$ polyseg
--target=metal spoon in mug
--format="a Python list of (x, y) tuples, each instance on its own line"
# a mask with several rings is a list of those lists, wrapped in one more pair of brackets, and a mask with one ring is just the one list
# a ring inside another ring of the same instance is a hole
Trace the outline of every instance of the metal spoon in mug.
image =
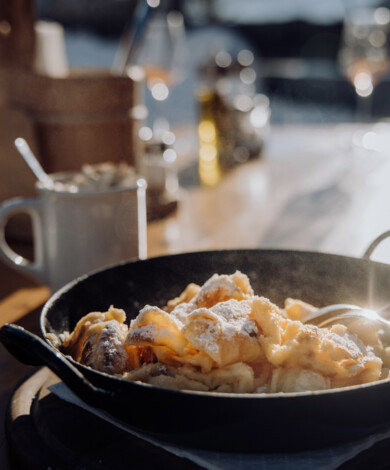
[(373, 310), (363, 308), (355, 305), (345, 304), (333, 304), (319, 309), (309, 315), (304, 319), (304, 323), (313, 324), (320, 327), (326, 327), (332, 324), (346, 320), (363, 319), (371, 321), (378, 324), (381, 328), (385, 328), (390, 332), (390, 321), (386, 319)]
[(54, 189), (54, 181), (50, 177), (43, 169), (39, 162), (31, 150), (28, 144), (25, 139), (20, 137), (15, 139), (14, 144), (17, 149), (37, 178), (42, 184), (45, 188), (50, 189)]

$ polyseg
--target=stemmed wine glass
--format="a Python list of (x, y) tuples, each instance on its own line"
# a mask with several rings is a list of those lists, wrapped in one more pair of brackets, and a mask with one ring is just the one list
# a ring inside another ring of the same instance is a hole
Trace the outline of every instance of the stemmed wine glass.
[(142, 67), (145, 75), (145, 84), (150, 95), (148, 99), (150, 118), (153, 122), (153, 133), (158, 138), (163, 133), (169, 130), (169, 123), (166, 117), (166, 104), (171, 92), (172, 88), (182, 82), (186, 77), (188, 61), (188, 54), (183, 15), (177, 10), (170, 8), (170, 2), (161, 0), (157, 2), (144, 34), (135, 62)]
[(339, 62), (344, 76), (353, 84), (357, 99), (357, 110), (356, 114), (357, 120), (367, 121), (371, 116), (372, 97), (374, 88), (383, 78), (390, 68), (388, 37), (390, 25), (390, 10), (384, 7), (373, 9), (358, 9), (350, 11), (346, 16), (343, 25), (342, 42), (339, 54)]

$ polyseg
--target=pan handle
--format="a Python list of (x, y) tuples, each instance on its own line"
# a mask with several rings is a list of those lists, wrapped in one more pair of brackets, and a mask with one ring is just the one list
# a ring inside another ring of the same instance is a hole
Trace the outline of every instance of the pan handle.
[(95, 387), (85, 377), (74, 365), (59, 352), (50, 346), (40, 338), (17, 325), (11, 324), (5, 324), (0, 330), (0, 341), (11, 354), (21, 362), (27, 365), (40, 366), (44, 365), (49, 367), (74, 393), (87, 403), (93, 406), (100, 407), (114, 396), (114, 392)]
[(363, 258), (369, 260), (372, 254), (379, 244), (386, 239), (390, 237), (390, 231), (386, 231), (377, 237), (368, 247), (363, 255)]

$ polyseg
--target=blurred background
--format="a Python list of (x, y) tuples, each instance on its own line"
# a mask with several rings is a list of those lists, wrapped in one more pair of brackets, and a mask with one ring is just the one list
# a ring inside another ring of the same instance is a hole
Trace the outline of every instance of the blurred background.
[[(266, 94), (272, 103), (271, 123), (338, 122), (384, 118), (389, 115), (388, 84), (388, 63), (377, 73), (375, 87), (370, 97), (369, 111), (358, 115), (359, 99), (341, 54), (345, 40), (343, 27), (350, 13), (359, 8), (388, 7), (390, 2), (383, 0), (331, 0), (324, 2), (309, 0), (244, 0), (238, 3), (233, 0), (193, 0), (189, 2), (174, 0), (163, 2), (167, 10), (179, 11), (183, 16), (187, 54), (186, 60), (181, 65), (181, 77), (169, 91), (170, 95), (163, 112), (171, 124), (198, 121), (196, 91), (203, 68), (220, 51), (226, 51), (234, 61), (241, 49), (252, 51), (256, 59), (250, 66), (256, 73), (256, 91)], [(83, 68), (112, 68), (127, 28), (133, 25), (137, 0), (17, 0), (1, 0), (0, 5), (1, 24), (0, 33), (2, 53), (2, 68), (10, 61), (15, 62), (15, 52), (20, 55), (18, 61), (25, 65), (32, 57), (33, 20), (55, 22), (63, 27), (65, 51), (59, 51), (64, 57), (58, 59), (58, 67)], [(142, 99), (149, 111), (153, 108), (153, 97), (146, 93)], [(18, 34), (19, 38), (13, 40), (13, 58), (4, 50), (10, 46), (9, 36)], [(16, 22), (11, 35), (9, 24), (12, 16)], [(384, 48), (378, 39), (376, 46), (371, 44), (372, 49)], [(58, 58), (59, 52), (53, 52)]]
[[(354, 245), (340, 238), (341, 229), (329, 235), (335, 220), (343, 221), (349, 236), (354, 237), (354, 218), (366, 205), (348, 185), (351, 171), (356, 171), (354, 186), (371, 187), (366, 175), (376, 173), (385, 179), (382, 169), (390, 146), (389, 52), (390, 0), (241, 0), (11, 0), (0, 0), (0, 202), (16, 196), (35, 196), (35, 178), (13, 146), (16, 138), (23, 135), (47, 172), (78, 170), (84, 164), (126, 161), (148, 180), (148, 222), (167, 218), (164, 226), (150, 224), (151, 233), (159, 233), (163, 241), (154, 240), (152, 254), (221, 246), (275, 246), (331, 250), (355, 255), (379, 232), (388, 228), (380, 208), (366, 207), (368, 225), (372, 228)], [(238, 225), (230, 215), (215, 224), (214, 213), (205, 215), (212, 199), (215, 213), (228, 214), (222, 201), (231, 192), (233, 204), (239, 204), (244, 228), (225, 242), (221, 234)], [(252, 160), (263, 160), (261, 165), (247, 168), (249, 183), (234, 179), (217, 193), (193, 191), (186, 202), (184, 190), (217, 187), (232, 168)], [(31, 221), (28, 216), (10, 219), (6, 229), (10, 242), (31, 242)], [(175, 219), (169, 219), (180, 203), (183, 208)], [(357, 159), (356, 151), (375, 152)], [(311, 235), (300, 227), (311, 225)], [(370, 171), (358, 167), (364, 160)], [(292, 185), (292, 173), (301, 186)], [(262, 224), (251, 223), (262, 215)]]
[[(331, 0), (324, 2), (309, 0), (244, 0), (238, 3), (233, 0), (193, 0), (189, 2), (177, 0), (170, 5), (183, 12), (188, 42), (191, 52), (188, 67), (189, 75), (172, 92), (172, 103), (179, 100), (182, 106), (168, 112), (172, 122), (194, 119), (194, 80), (201, 64), (216, 50), (224, 49), (233, 54), (242, 49), (250, 49), (258, 60), (256, 68), (261, 88), (272, 100), (272, 122), (308, 121), (315, 122), (353, 120), (355, 116), (355, 104), (356, 98), (352, 84), (345, 76), (339, 61), (339, 53), (342, 43), (343, 22), (349, 12), (358, 8), (388, 6), (389, 2), (378, 0)], [(37, 0), (37, 14), (39, 18), (57, 21), (64, 26), (68, 62), (72, 66), (110, 67), (114, 59), (120, 37), (133, 14), (136, 2), (132, 0)], [(389, 116), (387, 94), (388, 81), (385, 75), (375, 89), (372, 106), (372, 114), (377, 117)]]

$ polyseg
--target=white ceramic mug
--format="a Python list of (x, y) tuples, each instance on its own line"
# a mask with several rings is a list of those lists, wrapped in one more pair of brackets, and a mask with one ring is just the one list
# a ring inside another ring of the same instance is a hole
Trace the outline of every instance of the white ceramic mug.
[[(39, 195), (38, 199), (12, 199), (3, 203), (0, 207), (0, 257), (7, 263), (17, 269), (50, 286), (53, 291), (79, 276), (94, 270), (135, 258), (144, 259), (147, 255), (146, 224), (146, 206), (145, 201), (146, 181), (141, 178), (136, 179), (131, 187), (121, 188), (112, 188), (96, 191), (72, 192), (47, 189), (38, 183), (36, 185)], [(34, 248), (34, 260), (30, 261), (14, 251), (6, 241), (5, 228), (8, 220), (13, 215), (22, 212), (29, 214), (32, 220)], [(57, 181), (61, 181), (61, 174), (53, 175)]]

